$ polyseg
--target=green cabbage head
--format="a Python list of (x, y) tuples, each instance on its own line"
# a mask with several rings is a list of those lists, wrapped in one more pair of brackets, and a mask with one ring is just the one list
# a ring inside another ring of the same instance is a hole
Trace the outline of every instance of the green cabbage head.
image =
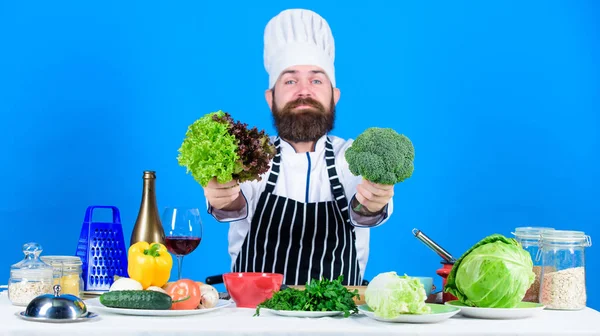
[(493, 234), (483, 239), (473, 246), (457, 260), (448, 276), (444, 291), (455, 296), (464, 304), (475, 307), (498, 308), (514, 308), (521, 302), (529, 288), (535, 280), (531, 256), (514, 238), (507, 238), (499, 234)]
[(402, 314), (423, 314), (430, 313), (430, 308), (425, 303), (427, 296), (423, 285), (417, 278), (413, 278), (406, 276), (400, 276), (393, 272), (386, 272), (379, 274), (371, 280), (366, 289), (364, 294), (366, 303), (373, 311), (375, 315), (385, 318), (394, 318)]

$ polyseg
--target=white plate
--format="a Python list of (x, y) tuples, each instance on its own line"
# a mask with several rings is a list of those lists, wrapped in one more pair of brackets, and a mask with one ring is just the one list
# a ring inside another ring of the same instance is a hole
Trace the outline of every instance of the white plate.
[(99, 298), (92, 298), (84, 301), (88, 307), (94, 307), (94, 310), (112, 313), (125, 315), (148, 316), (181, 316), (201, 314), (207, 313), (227, 307), (234, 303), (230, 300), (220, 300), (215, 307), (203, 309), (183, 310), (156, 310), (134, 309), (130, 309), (106, 307), (100, 303)]
[(544, 310), (545, 306), (539, 303), (521, 302), (516, 308), (490, 308), (470, 307), (459, 301), (455, 300), (444, 303), (449, 306), (460, 308), (463, 316), (475, 318), (488, 319), (518, 319), (530, 317)]
[(368, 317), (375, 320), (383, 322), (408, 323), (436, 323), (444, 321), (450, 318), (460, 312), (460, 308), (453, 307), (436, 304), (425, 304), (431, 308), (431, 312), (426, 314), (403, 314), (393, 318), (384, 318), (376, 315), (366, 303), (362, 305), (358, 306), (359, 311), (366, 315)]
[(306, 317), (311, 318), (328, 317), (342, 315), (345, 313), (342, 311), (302, 311), (280, 310), (276, 310), (265, 308), (260, 308), (260, 313), (267, 312), (278, 315), (282, 316), (293, 317)]

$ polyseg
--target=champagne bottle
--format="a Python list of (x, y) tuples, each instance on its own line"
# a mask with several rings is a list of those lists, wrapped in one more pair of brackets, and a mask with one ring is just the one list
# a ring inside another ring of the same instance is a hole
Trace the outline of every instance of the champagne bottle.
[(143, 187), (141, 203), (138, 214), (131, 237), (130, 244), (132, 245), (140, 241), (145, 241), (149, 243), (156, 242), (164, 244), (165, 242), (165, 234), (162, 226), (157, 204), (155, 188), (156, 175), (154, 171), (144, 171), (143, 176)]

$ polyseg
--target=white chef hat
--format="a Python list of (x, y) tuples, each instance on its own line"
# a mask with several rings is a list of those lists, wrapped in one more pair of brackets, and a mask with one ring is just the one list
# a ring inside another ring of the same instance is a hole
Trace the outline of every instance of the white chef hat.
[(335, 49), (334, 41), (331, 30), (327, 22), (318, 14), (312, 11), (303, 9), (289, 9), (281, 12), (269, 21), (264, 31), (264, 65), (269, 77), (269, 88), (272, 88), (283, 70), (293, 65), (313, 65), (322, 68), (335, 88), (335, 71), (334, 67)]

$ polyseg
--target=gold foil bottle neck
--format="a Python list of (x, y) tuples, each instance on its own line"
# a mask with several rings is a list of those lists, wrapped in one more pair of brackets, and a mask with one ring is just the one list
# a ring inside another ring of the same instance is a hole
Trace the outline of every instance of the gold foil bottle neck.
[(148, 170), (143, 172), (143, 179), (156, 179), (156, 172), (154, 171), (150, 171)]

